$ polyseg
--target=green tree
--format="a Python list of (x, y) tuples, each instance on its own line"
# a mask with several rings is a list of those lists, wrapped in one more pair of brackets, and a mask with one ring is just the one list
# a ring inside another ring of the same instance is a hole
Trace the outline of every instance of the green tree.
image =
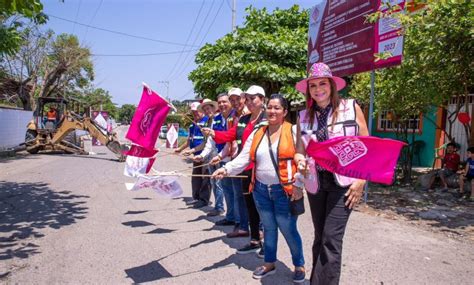
[(121, 106), (121, 107), (118, 111), (118, 121), (124, 124), (130, 124), (136, 109), (136, 106), (131, 104), (125, 104)]
[[(473, 74), (474, 60), (474, 32), (473, 25), (474, 13), (473, 4), (468, 1), (459, 4), (453, 1), (429, 2), (424, 10), (416, 14), (398, 14), (398, 18), (402, 23), (404, 38), (404, 56), (402, 64), (397, 67), (380, 70), (376, 72), (375, 90), (375, 106), (378, 111), (392, 111), (395, 124), (399, 126), (399, 138), (408, 142), (414, 140), (414, 135), (409, 137), (410, 119), (421, 114), (431, 112), (433, 108), (440, 107), (446, 108), (450, 98), (457, 98), (458, 106), (455, 112), (448, 114), (448, 124), (452, 125), (462, 105), (468, 103), (467, 96), (474, 88)], [(370, 92), (369, 73), (354, 76), (350, 94), (363, 102), (367, 102)], [(411, 164), (407, 164), (404, 170), (405, 178), (410, 179)], [(372, 22), (388, 14), (376, 13), (369, 18)], [(451, 133), (448, 128), (447, 136), (452, 139)], [(407, 157), (412, 157), (410, 152)]]
[(78, 89), (86, 89), (90, 84), (94, 77), (93, 64), (91, 58), (89, 49), (85, 47), (81, 46), (76, 36), (64, 34), (55, 37), (52, 31), (40, 32), (37, 26), (33, 26), (24, 30), (22, 36), (23, 40), (20, 49), (12, 55), (4, 54), (1, 58), (0, 65), (7, 75), (3, 82), (9, 83), (13, 101), (19, 100), (24, 109), (29, 110), (34, 109), (34, 98), (38, 96), (45, 97), (64, 96), (69, 93), (73, 93)]
[(207, 44), (201, 48), (196, 57), (197, 68), (189, 74), (189, 79), (193, 82), (196, 93), (203, 97), (214, 98), (218, 93), (227, 91), (230, 86), (238, 86), (244, 89), (253, 84), (261, 85), (268, 94), (279, 92), (283, 90), (293, 95), (289, 99), (303, 99), (294, 90), (293, 85), (305, 75), (307, 48), (307, 38), (309, 17), (307, 10), (300, 11), (300, 7), (296, 5), (286, 10), (275, 9), (271, 14), (265, 9), (258, 10), (252, 7), (246, 8), (247, 14), (243, 27), (239, 27), (234, 34), (227, 34), (213, 44)]
[(38, 85), (42, 83), (42, 71), (46, 62), (54, 36), (52, 31), (41, 32), (37, 25), (32, 25), (22, 30), (21, 35), (21, 43), (19, 48), (14, 54), (0, 54), (0, 70), (3, 70), (4, 74), (0, 80), (1, 88), (1, 93), (2, 99), (8, 102), (22, 107), (27, 110), (34, 108), (34, 95), (38, 94), (37, 89)]
[(119, 114), (118, 109), (112, 101), (112, 97), (110, 96), (109, 92), (101, 88), (92, 89), (86, 91), (83, 96), (83, 101), (87, 109), (91, 108), (94, 110), (100, 110), (107, 111), (110, 117), (117, 118)]
[(43, 6), (39, 0), (2, 0), (0, 3), (0, 54), (14, 54), (20, 47), (22, 40), (21, 29), (24, 25), (24, 19), (31, 21), (36, 24), (42, 24), (46, 22), (48, 18), (43, 12), (42, 14)]

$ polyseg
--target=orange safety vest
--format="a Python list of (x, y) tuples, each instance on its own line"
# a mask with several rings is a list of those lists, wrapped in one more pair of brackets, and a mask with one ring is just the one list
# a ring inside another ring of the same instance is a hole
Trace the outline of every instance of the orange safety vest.
[[(284, 191), (289, 195), (292, 194), (294, 178), (297, 168), (294, 160), (294, 156), (296, 152), (296, 148), (294, 143), (292, 131), (292, 125), (285, 121), (282, 126), (279, 142), (277, 147), (278, 165), (278, 176), (280, 183), (283, 187)], [(255, 132), (250, 151), (250, 157), (251, 161), (256, 162), (256, 152), (263, 138), (266, 134), (267, 126), (263, 126)], [(252, 178), (249, 189), (250, 193), (252, 191), (255, 183), (255, 176), (256, 167), (253, 167)]]
[(53, 110), (52, 112), (51, 110), (47, 112), (47, 119), (50, 120), (56, 120), (56, 115), (57, 115), (56, 111)]

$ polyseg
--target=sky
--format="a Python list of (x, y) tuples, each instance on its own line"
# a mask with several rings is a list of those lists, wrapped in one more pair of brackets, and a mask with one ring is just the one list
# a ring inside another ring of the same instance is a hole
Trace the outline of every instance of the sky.
[[(192, 82), (188, 80), (188, 74), (197, 67), (194, 61), (196, 51), (206, 43), (214, 43), (232, 30), (232, 4), (234, 0), (63, 0), (42, 0), (44, 11), (50, 18), (43, 29), (51, 29), (57, 34), (66, 33), (76, 35), (83, 46), (90, 48), (95, 69), (94, 87), (104, 89), (110, 92), (113, 102), (120, 106), (124, 104), (139, 104), (143, 81), (162, 96), (175, 100), (191, 99), (195, 97)], [(245, 8), (251, 5), (259, 9), (266, 7), (270, 12), (276, 8), (286, 9), (295, 4), (306, 9), (315, 5), (320, 0), (305, 0), (297, 1), (269, 0), (248, 1), (236, 0), (236, 26), (242, 26), (246, 17)]]

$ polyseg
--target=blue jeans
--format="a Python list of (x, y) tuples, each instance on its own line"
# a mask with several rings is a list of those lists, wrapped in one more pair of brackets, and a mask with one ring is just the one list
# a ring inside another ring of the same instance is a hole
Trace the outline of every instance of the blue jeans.
[[(222, 180), (214, 179), (209, 179), (211, 180), (212, 190), (214, 195), (215, 201), (215, 205), (214, 209), (217, 211), (224, 211), (224, 197), (223, 184)], [(219, 164), (215, 166), (210, 165), (209, 167), (208, 167), (211, 174), (217, 169), (221, 167), (221, 165)]]
[(276, 262), (277, 258), (278, 228), (281, 231), (290, 249), (292, 257), (293, 265), (297, 267), (304, 266), (304, 257), (301, 237), (297, 228), (297, 216), (292, 216), (290, 212), (289, 198), (280, 184), (266, 185), (256, 181), (253, 193), (254, 200), (262, 222), (264, 231), (264, 244), (265, 262), (270, 263)]
[(249, 231), (249, 220), (247, 208), (245, 203), (244, 196), (242, 190), (242, 179), (240, 178), (232, 178), (231, 177), (232, 181), (234, 200), (234, 207), (238, 215), (239, 229), (243, 231)]
[(237, 208), (235, 207), (234, 196), (233, 191), (232, 178), (223, 178), (222, 181), (222, 185), (225, 203), (226, 205), (226, 212), (225, 219), (228, 221), (238, 222), (239, 220), (238, 211), (236, 214)]

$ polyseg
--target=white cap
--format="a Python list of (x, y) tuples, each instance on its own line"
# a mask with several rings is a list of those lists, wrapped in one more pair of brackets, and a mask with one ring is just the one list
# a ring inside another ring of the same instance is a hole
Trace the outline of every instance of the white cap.
[(253, 85), (249, 87), (245, 93), (245, 94), (252, 95), (259, 95), (265, 97), (265, 93), (264, 89), (260, 86), (256, 85)]
[(230, 97), (234, 95), (237, 96), (241, 96), (243, 92), (240, 88), (231, 88), (228, 92), (228, 96)]
[(190, 107), (192, 111), (197, 111), (200, 104), (199, 102), (194, 102), (190, 104)]

